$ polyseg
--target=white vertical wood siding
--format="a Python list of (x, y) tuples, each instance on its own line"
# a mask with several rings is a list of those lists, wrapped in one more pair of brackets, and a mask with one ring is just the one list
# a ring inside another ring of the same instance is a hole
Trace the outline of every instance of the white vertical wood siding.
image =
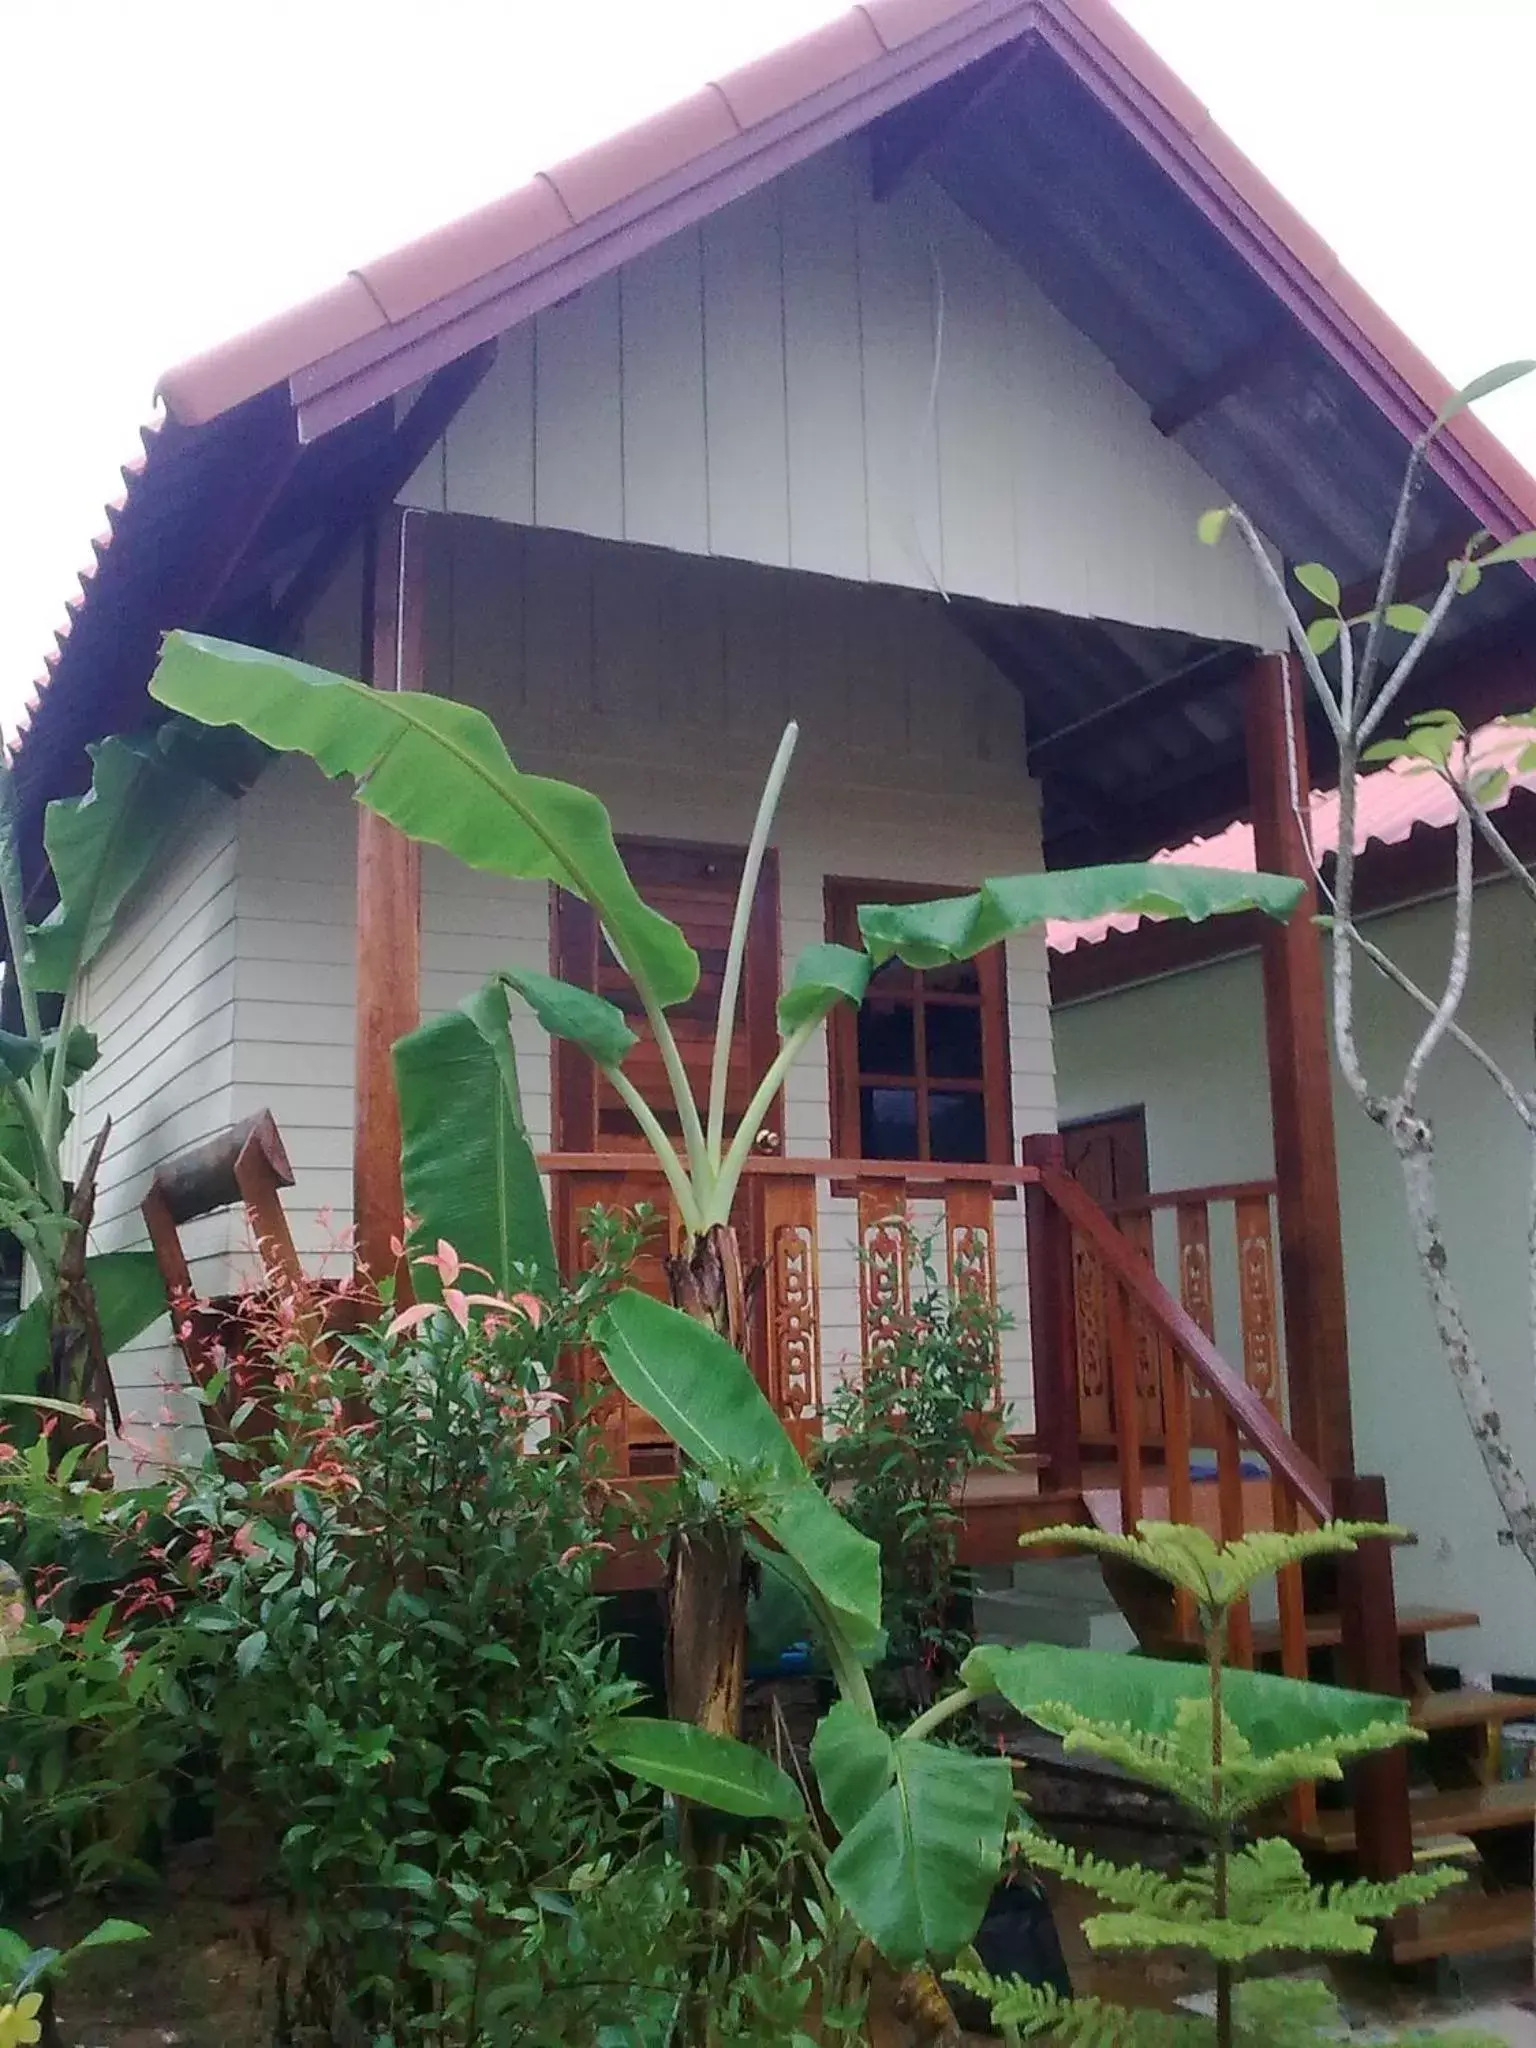
[[(235, 1040), (237, 813), (222, 799), (200, 811), (126, 909), (114, 935), (87, 972), (82, 1016), (101, 1041), (102, 1060), (79, 1084), (72, 1138), (76, 1164), (108, 1115), (113, 1129), (102, 1166), (91, 1249), (96, 1252), (141, 1248), (147, 1243), (139, 1206), (154, 1171), (167, 1157), (230, 1122)], [(168, 1441), (167, 1430), (194, 1413), (177, 1389), (182, 1374), (167, 1322), (163, 1320), (117, 1358), (114, 1371), (129, 1439), (118, 1460), (126, 1470), (137, 1456), (159, 1455)], [(183, 1233), (196, 1285), (210, 1292), (228, 1285), (234, 1228), (228, 1217), (193, 1224)]]
[(884, 205), (871, 199), (865, 157), (852, 147), (835, 150), (724, 210), (503, 338), (497, 363), (404, 496), (419, 505), (744, 561), (1276, 645), (1274, 620), (1242, 550), (1201, 546), (1194, 523), (1223, 493), (1178, 445), (1156, 433), (1144, 404), (1016, 266), (926, 177), (913, 177)]
[[(803, 739), (778, 830), (785, 962), (824, 933), (823, 880), (838, 874), (946, 885), (1039, 865), (1039, 825), (1016, 697), (946, 620), (940, 599), (593, 543), (577, 537), (455, 521), (446, 575), (436, 578), (427, 667), (434, 687), (493, 714), (520, 765), (578, 780), (604, 796), (621, 833), (745, 843), (764, 769), (787, 716), (800, 719)], [(286, 1138), (300, 1183), (290, 1201), (305, 1253), (319, 1255), (348, 1217), (352, 1110), (354, 829), (349, 799), (305, 764), (280, 762), (241, 805), (236, 1113), (270, 1106)], [(454, 1004), (503, 962), (548, 966), (547, 890), (469, 873), (428, 850), (423, 869), (423, 1005), (430, 1014)], [(1008, 947), (1014, 1116), (1018, 1134), (1055, 1124), (1044, 948), (1028, 938)], [(825, 1352), (831, 1368), (858, 1345), (852, 1207), (841, 1202), (823, 1215)], [(785, 1102), (788, 1149), (825, 1157), (830, 1147), (827, 1058), (819, 1047), (797, 1067)], [(550, 1137), (549, 1056), (542, 1032), (525, 1016), (515, 1026), (529, 1121), (540, 1144)], [(1000, 1253), (1010, 1306), (1023, 1318), (1022, 1222), (1015, 1204), (1004, 1215)], [(1022, 1331), (1008, 1345), (1010, 1393), (1028, 1419), (1027, 1348)]]

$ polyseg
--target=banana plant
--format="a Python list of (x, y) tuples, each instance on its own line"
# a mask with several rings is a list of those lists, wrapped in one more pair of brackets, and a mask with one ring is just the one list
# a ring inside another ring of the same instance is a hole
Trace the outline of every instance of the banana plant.
[[(626, 1394), (666, 1424), (701, 1470), (723, 1488), (735, 1486), (811, 1616), (839, 1695), (816, 1729), (809, 1754), (821, 1811), (813, 1816), (797, 1783), (759, 1750), (732, 1738), (663, 1719), (624, 1714), (602, 1731), (598, 1744), (618, 1768), (681, 1799), (800, 1830), (817, 1882), (894, 1967), (911, 1971), (954, 1958), (971, 1943), (1000, 1874), (1016, 1801), (1010, 1763), (941, 1740), (943, 1731), (988, 1697), (1063, 1733), (1092, 1717), (1162, 1738), (1212, 1695), (1207, 1667), (1041, 1645), (973, 1649), (961, 1669), (962, 1684), (895, 1735), (878, 1721), (864, 1666), (880, 1634), (879, 1551), (821, 1494), (741, 1356), (713, 1332), (660, 1302), (626, 1293), (612, 1302), (599, 1338), (609, 1369)], [(1301, 1776), (1337, 1776), (1335, 1757), (1411, 1739), (1406, 1702), (1240, 1670), (1224, 1670), (1219, 1703), (1255, 1772), (1288, 1784)], [(1128, 1551), (1190, 1592), (1202, 1616), (1220, 1611), (1284, 1562), (1312, 1555), (1337, 1555), (1379, 1531), (1364, 1524), (1334, 1524), (1296, 1537), (1261, 1533), (1220, 1551), (1201, 1531), (1146, 1523), (1133, 1543), (1072, 1529), (1047, 1535)]]
[(91, 749), (92, 781), (86, 795), (49, 804), (42, 837), (57, 896), (56, 908), (37, 925), (26, 922), (18, 847), (16, 794), (9, 764), (0, 757), (0, 903), (6, 947), (7, 1020), (14, 1028), (0, 1030), (0, 1228), (16, 1236), (24, 1253), (27, 1306), (0, 1333), (0, 1385), (14, 1393), (38, 1391), (118, 1417), (107, 1360), (166, 1310), (165, 1294), (151, 1253), (87, 1254), (97, 1179), (111, 1121), (98, 1130), (72, 1187), (65, 1182), (64, 1147), (72, 1116), (71, 1089), (100, 1057), (96, 1037), (79, 1021), (85, 973), (108, 939), (123, 905), (151, 869), (186, 810), (191, 789), (206, 779), (226, 789), (243, 787), (252, 765), (247, 742), (234, 749), (183, 721), (171, 720), (150, 736), (110, 738)]
[[(645, 904), (623, 864), (605, 806), (584, 789), (519, 770), (484, 712), (425, 692), (383, 692), (281, 655), (202, 636), (171, 633), (149, 689), (158, 702), (214, 726), (237, 726), (272, 749), (308, 755), (328, 777), (351, 779), (357, 800), (412, 837), (506, 879), (551, 881), (589, 903), (635, 992), (662, 1061), (682, 1141), (675, 1146), (624, 1066), (639, 1039), (616, 1004), (532, 969), (505, 967), (451, 1022), (435, 1021), (396, 1047), (407, 1203), (426, 1235), (445, 1238), (506, 1287), (515, 1246), (522, 1269), (551, 1270), (555, 1261), (533, 1159), (521, 1122), (507, 1022), (509, 998), (524, 1002), (549, 1034), (581, 1046), (631, 1112), (670, 1187), (684, 1236), (667, 1261), (673, 1301), (739, 1351), (748, 1339), (742, 1264), (731, 1218), (752, 1145), (790, 1069), (839, 1002), (860, 1003), (875, 968), (895, 954), (917, 967), (961, 959), (1051, 916), (1082, 918), (1125, 909), (1197, 917), (1258, 907), (1282, 918), (1293, 909), (1302, 885), (1287, 879), (1153, 864), (996, 879), (966, 898), (861, 910), (862, 947), (815, 943), (799, 955), (778, 1005), (779, 1047), (733, 1131), (727, 1131), (726, 1086), (753, 903), (798, 734), (789, 724), (772, 762), (749, 839), (722, 976), (706, 1099), (697, 1099), (667, 1013), (696, 992), (700, 962), (682, 930)], [(744, 1670), (746, 1608), (740, 1531), (709, 1527), (674, 1539), (670, 1628), (675, 1709), (717, 1731), (735, 1729)], [(451, 1106), (466, 1080), (475, 1096)]]

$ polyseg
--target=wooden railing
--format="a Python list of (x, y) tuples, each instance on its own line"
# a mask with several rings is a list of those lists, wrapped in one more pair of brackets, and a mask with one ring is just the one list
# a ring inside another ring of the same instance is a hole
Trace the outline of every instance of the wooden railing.
[[(749, 1160), (736, 1213), (744, 1260), (753, 1277), (750, 1357), (760, 1383), (800, 1446), (819, 1433), (827, 1374), (836, 1367), (854, 1371), (888, 1344), (912, 1303), (914, 1244), (930, 1242), (937, 1271), (956, 1291), (974, 1290), (993, 1303), (1015, 1283), (1023, 1300), (1024, 1250), (1019, 1193), (1036, 1179), (1031, 1167), (764, 1157)], [(551, 1180), (561, 1261), (571, 1271), (582, 1257), (582, 1218), (593, 1206), (632, 1209), (644, 1201), (654, 1208), (658, 1225), (639, 1262), (637, 1284), (665, 1295), (664, 1255), (679, 1243), (680, 1223), (662, 1174), (644, 1153), (546, 1154), (539, 1163)], [(659, 1426), (612, 1391), (599, 1404), (613, 1467), (620, 1477), (668, 1470), (673, 1451)], [(1012, 1219), (1016, 1248), (1006, 1273), (999, 1250), (999, 1212)]]
[[(1160, 1272), (1170, 1250), (1175, 1277), (1169, 1285), (1191, 1317), (1229, 1358), (1241, 1359), (1244, 1376), (1277, 1415), (1284, 1415), (1285, 1379), (1276, 1268), (1275, 1181), (1255, 1180), (1166, 1191), (1119, 1200), (1106, 1206), (1106, 1212)], [(1218, 1329), (1218, 1296), (1235, 1295), (1236, 1332)], [(1167, 1217), (1173, 1228), (1158, 1229), (1159, 1218)]]

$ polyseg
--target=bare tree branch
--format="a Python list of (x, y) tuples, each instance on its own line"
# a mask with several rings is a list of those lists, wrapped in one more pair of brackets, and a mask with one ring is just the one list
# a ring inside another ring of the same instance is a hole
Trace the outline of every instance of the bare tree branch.
[(1396, 507), (1359, 671), (1358, 686), (1361, 702), (1367, 702), (1380, 657), (1382, 637), (1386, 629), (1384, 613), (1394, 600), (1406, 552), (1413, 511), (1424, 472), (1430, 437), (1424, 433), (1412, 445)]
[(1509, 875), (1532, 901), (1536, 903), (1536, 878), (1494, 823), (1488, 809), (1471, 792), (1469, 779), (1459, 779), (1446, 772), (1443, 776), (1479, 833)]
[(1233, 508), (1231, 515), (1282, 613), (1295, 648), (1323, 707), (1336, 739), (1342, 739), (1345, 731), (1341, 708), (1319, 659), (1306, 637), (1306, 632), (1284, 583), (1252, 523), (1239, 508)]
[(1416, 669), (1425, 651), (1432, 642), (1457, 595), (1462, 571), (1461, 562), (1451, 564), (1445, 582), (1426, 620), (1398, 662), (1373, 703), (1367, 705), (1362, 698), (1355, 738), (1358, 748), (1362, 750)]
[(1425, 1064), (1450, 1029), (1465, 994), (1471, 963), (1473, 896), (1472, 820), (1465, 810), (1458, 812), (1455, 830), (1456, 873), (1452, 953), (1444, 991), (1408, 1061), (1398, 1099), (1404, 1108), (1411, 1109), (1416, 1101), (1418, 1086)]

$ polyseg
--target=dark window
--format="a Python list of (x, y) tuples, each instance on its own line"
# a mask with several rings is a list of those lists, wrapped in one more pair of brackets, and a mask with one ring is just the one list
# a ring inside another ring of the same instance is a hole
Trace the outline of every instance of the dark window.
[[(842, 1158), (1006, 1163), (1011, 1159), (1012, 1127), (1007, 1060), (1007, 1001), (1003, 951), (999, 945), (970, 963), (920, 972), (891, 961), (876, 974), (858, 1012), (844, 1006), (834, 1014), (831, 1028), (833, 1153)], [(944, 890), (840, 880), (826, 883), (828, 936), (845, 944), (858, 944), (856, 909), (859, 902), (919, 900), (943, 894)]]

